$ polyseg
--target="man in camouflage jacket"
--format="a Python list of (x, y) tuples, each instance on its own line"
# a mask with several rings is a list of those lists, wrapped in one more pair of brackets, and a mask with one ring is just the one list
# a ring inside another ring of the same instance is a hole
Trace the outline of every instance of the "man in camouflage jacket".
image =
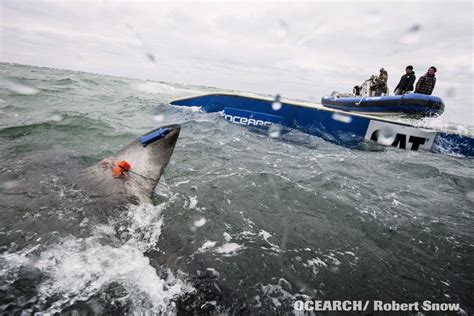
[(388, 90), (387, 83), (388, 79), (388, 75), (387, 71), (383, 68), (382, 69), (381, 67), (379, 76), (374, 78), (371, 85), (370, 86), (370, 91), (369, 95), (371, 96), (375, 95), (376, 96), (380, 96), (383, 94), (387, 94)]
[(436, 79), (435, 74), (437, 70), (435, 66), (431, 66), (426, 74), (420, 77), (416, 85), (415, 93), (417, 93), (431, 95), (436, 83)]

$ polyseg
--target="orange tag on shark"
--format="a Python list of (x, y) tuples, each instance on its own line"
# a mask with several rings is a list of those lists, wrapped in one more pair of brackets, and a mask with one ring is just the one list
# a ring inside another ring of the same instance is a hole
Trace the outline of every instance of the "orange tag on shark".
[(119, 163), (115, 164), (115, 166), (112, 171), (113, 177), (121, 177), (125, 176), (125, 172), (127, 172), (131, 169), (131, 165), (126, 161), (120, 161)]

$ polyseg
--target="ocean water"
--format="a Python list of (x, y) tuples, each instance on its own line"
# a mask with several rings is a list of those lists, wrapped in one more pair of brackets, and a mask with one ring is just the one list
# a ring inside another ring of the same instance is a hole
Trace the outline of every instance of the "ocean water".
[[(228, 123), (216, 113), (201, 113), (199, 109), (169, 106), (173, 99), (220, 90), (214, 88), (183, 85), (2, 63), (0, 67), (0, 198), (0, 286), (0, 313), (36, 312), (93, 314), (158, 313), (292, 314), (295, 299), (337, 300), (376, 300), (406, 302), (460, 303), (463, 312), (474, 313), (474, 189), (473, 160), (423, 152), (409, 152), (391, 148), (348, 149), (292, 129), (277, 137)], [(110, 155), (138, 136), (160, 125), (182, 123), (181, 134), (170, 162), (155, 191), (154, 205), (130, 206), (103, 221), (75, 207), (74, 198), (88, 199), (78, 195), (75, 188), (62, 185), (61, 174), (75, 172)], [(28, 177), (38, 177), (43, 185), (38, 190), (50, 201), (61, 201), (54, 207), (45, 207), (41, 195), (29, 190), (17, 195), (5, 194)], [(65, 161), (80, 161), (76, 168), (65, 169)], [(8, 201), (24, 201), (24, 207), (12, 208)]]

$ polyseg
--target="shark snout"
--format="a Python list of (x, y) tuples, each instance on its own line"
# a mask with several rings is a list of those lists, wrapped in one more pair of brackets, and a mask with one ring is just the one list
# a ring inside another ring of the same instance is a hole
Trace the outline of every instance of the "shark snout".
[(125, 161), (130, 167), (127, 173), (128, 175), (127, 179), (140, 182), (146, 181), (148, 187), (152, 190), (161, 176), (170, 159), (180, 132), (180, 124), (173, 124), (159, 127), (141, 136), (117, 153), (113, 159), (116, 162), (120, 162)]

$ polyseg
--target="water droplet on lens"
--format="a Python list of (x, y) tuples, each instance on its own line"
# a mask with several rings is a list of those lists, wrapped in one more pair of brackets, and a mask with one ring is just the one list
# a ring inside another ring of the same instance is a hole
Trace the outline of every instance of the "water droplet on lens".
[(202, 227), (204, 224), (205, 226), (206, 220), (203, 216), (202, 218), (201, 218), (198, 220), (194, 221), (194, 227)]
[(268, 130), (268, 135), (273, 138), (278, 138), (281, 134), (281, 129), (280, 125), (279, 125), (274, 124), (270, 126)]
[(151, 53), (147, 53), (146, 56), (150, 62), (151, 61), (153, 63), (155, 63), (156, 60), (154, 55)]
[(50, 121), (59, 122), (63, 120), (64, 119), (62, 115), (56, 114), (55, 114), (50, 117)]
[(411, 32), (416, 32), (420, 30), (421, 29), (421, 25), (419, 24), (415, 24), (411, 26), (408, 31)]
[(6, 190), (11, 189), (17, 186), (18, 185), (18, 181), (13, 181), (15, 180), (11, 181), (0, 182), (0, 190)]
[(28, 95), (33, 95), (38, 94), (40, 90), (25, 83), (19, 80), (6, 80), (6, 84), (7, 88), (19, 94)]
[(157, 122), (162, 122), (164, 119), (164, 115), (160, 114), (155, 115), (153, 116), (153, 120)]
[(280, 110), (282, 107), (282, 103), (280, 101), (281, 98), (279, 94), (278, 93), (275, 97), (275, 99), (273, 103), (272, 104), (272, 109), (276, 111)]
[(421, 37), (420, 36), (418, 33), (412, 32), (411, 33), (405, 34), (399, 39), (399, 42), (402, 44), (407, 44), (405, 45), (411, 44), (415, 44), (419, 42)]
[(334, 120), (342, 122), (347, 124), (351, 123), (352, 119), (352, 117), (350, 116), (338, 113), (333, 113), (332, 118)]
[(449, 87), (446, 91), (446, 96), (449, 97), (454, 97), (456, 93), (456, 91), (454, 87)]
[(389, 129), (382, 129), (378, 131), (376, 136), (377, 138), (377, 143), (388, 146), (392, 144), (394, 142), (395, 138), (395, 132)]
[(272, 105), (272, 109), (276, 111), (280, 110), (282, 107), (282, 106), (281, 102), (273, 102)]

